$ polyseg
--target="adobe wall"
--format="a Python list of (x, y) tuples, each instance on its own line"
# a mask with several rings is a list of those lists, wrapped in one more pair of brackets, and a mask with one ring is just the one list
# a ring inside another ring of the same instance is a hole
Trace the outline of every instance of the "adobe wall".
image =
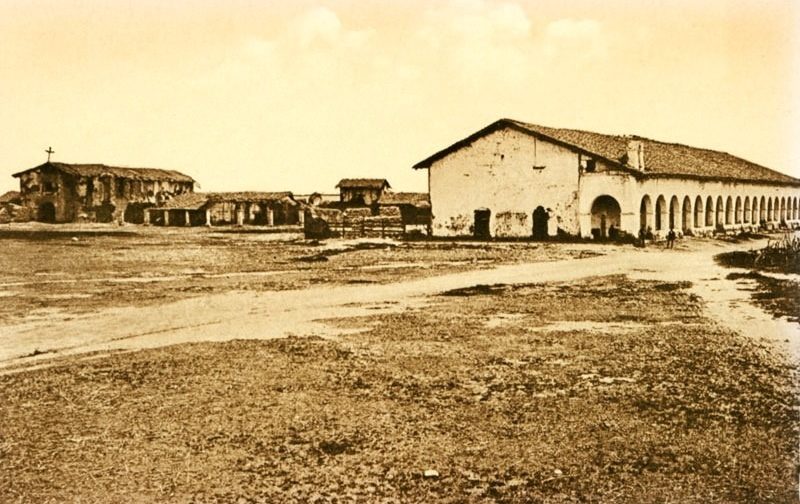
[(32, 219), (37, 219), (38, 210), (44, 203), (51, 203), (55, 208), (55, 222), (71, 222), (80, 220), (97, 221), (122, 221), (129, 204), (155, 204), (166, 200), (176, 194), (193, 191), (193, 184), (189, 182), (157, 181), (144, 181), (111, 177), (76, 177), (57, 170), (35, 170), (20, 175), (20, 191), (23, 204), (29, 211)]
[(429, 186), (432, 209), (432, 231), (434, 236), (472, 236), (475, 210), (488, 208), (491, 212), (489, 226), (492, 237), (529, 237), (532, 233), (532, 213), (539, 206), (550, 210), (550, 225), (547, 234), (554, 235), (557, 229), (574, 234), (578, 234), (578, 183), (580, 156), (566, 149), (511, 129), (504, 129), (489, 134), (433, 163), (429, 169)]

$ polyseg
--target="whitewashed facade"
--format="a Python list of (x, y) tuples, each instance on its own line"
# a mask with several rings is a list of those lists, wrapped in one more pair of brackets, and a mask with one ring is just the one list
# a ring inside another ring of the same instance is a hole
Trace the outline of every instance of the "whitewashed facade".
[[(434, 236), (517, 237), (568, 235), (599, 238), (622, 232), (636, 236), (642, 228), (663, 237), (672, 228), (679, 234), (703, 234), (715, 231), (757, 228), (800, 227), (800, 180), (754, 165), (751, 181), (748, 177), (749, 163), (726, 154), (694, 149), (701, 155), (715, 154), (714, 161), (733, 159), (732, 176), (717, 176), (665, 173), (663, 159), (658, 172), (648, 169), (649, 147), (693, 152), (693, 148), (640, 140), (635, 137), (625, 139), (620, 157), (609, 160), (608, 147), (601, 153), (594, 152), (585, 145), (572, 145), (563, 138), (556, 138), (520, 127), (516, 121), (502, 120), (417, 164), (415, 168), (427, 169), (432, 210), (432, 231)], [(584, 144), (609, 138), (619, 151), (621, 138), (578, 132)]]

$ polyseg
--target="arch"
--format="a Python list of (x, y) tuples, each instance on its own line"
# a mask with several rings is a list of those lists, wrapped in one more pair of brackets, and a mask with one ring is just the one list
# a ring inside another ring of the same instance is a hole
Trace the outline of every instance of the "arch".
[(758, 198), (753, 196), (752, 201), (752, 212), (751, 223), (754, 224), (758, 224), (759, 222), (759, 213)]
[(653, 223), (653, 215), (652, 202), (649, 195), (644, 195), (641, 201), (640, 208), (640, 229), (648, 230), (648, 228), (652, 229)]
[(780, 206), (779, 219), (777, 220), (783, 221), (787, 220), (786, 217), (786, 199), (783, 197), (781, 197), (780, 202)]
[(702, 197), (698, 195), (695, 200), (694, 209), (694, 220), (693, 227), (698, 228), (703, 227), (703, 202)]
[(54, 223), (56, 220), (56, 210), (55, 205), (51, 202), (43, 202), (38, 206), (37, 211), (37, 221), (41, 222)]
[(533, 224), (532, 235), (534, 239), (546, 239), (548, 235), (548, 226), (549, 214), (542, 206), (538, 206), (533, 212), (532, 217)]
[(798, 198), (795, 197), (793, 203), (793, 220), (797, 220), (799, 218), (798, 213)]
[(663, 230), (667, 220), (667, 214), (666, 201), (663, 195), (661, 195), (656, 199), (655, 216), (655, 230)]
[(682, 208), (682, 220), (681, 225), (684, 232), (692, 228), (692, 217), (691, 200), (688, 195), (684, 197)]
[(773, 207), (773, 200), (772, 198), (768, 198), (767, 203), (767, 221), (769, 222), (773, 221), (774, 214)]
[(767, 219), (766, 204), (766, 200), (764, 196), (762, 196), (760, 200), (759, 209), (759, 224), (761, 224), (761, 222), (765, 222)]
[(678, 213), (680, 210), (679, 206), (680, 204), (677, 196), (673, 195), (670, 201), (669, 210), (669, 229), (675, 229), (678, 222)]
[(719, 227), (723, 224), (724, 214), (724, 204), (722, 196), (718, 196), (716, 204), (715, 226)]
[(779, 199), (776, 195), (773, 199), (773, 215), (772, 220), (774, 221), (778, 221), (779, 219)]
[(748, 223), (750, 222), (751, 212), (751, 206), (750, 197), (746, 196), (744, 200), (744, 205), (743, 209), (742, 222), (744, 223)]
[(614, 237), (620, 228), (621, 208), (617, 200), (610, 196), (606, 195), (602, 195), (595, 199), (591, 208), (591, 226), (593, 236), (597, 230), (597, 237), (602, 238)]
[(742, 201), (740, 196), (737, 196), (735, 201), (734, 214), (734, 224), (740, 224), (742, 221)]
[(705, 226), (710, 227), (714, 225), (713, 215), (714, 213), (713, 204), (713, 200), (711, 196), (708, 196), (706, 201), (705, 214)]
[(728, 196), (726, 201), (725, 212), (725, 225), (733, 224), (733, 218), (734, 214), (733, 201), (731, 196)]

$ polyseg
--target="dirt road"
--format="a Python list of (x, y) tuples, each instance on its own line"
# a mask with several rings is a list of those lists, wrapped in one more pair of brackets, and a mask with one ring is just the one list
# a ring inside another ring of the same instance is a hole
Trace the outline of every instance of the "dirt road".
[[(3, 327), (0, 339), (0, 368), (35, 367), (54, 357), (95, 352), (126, 351), (190, 342), (277, 338), (292, 334), (334, 336), (342, 331), (322, 321), (374, 313), (399, 311), (426, 303), (426, 297), (447, 290), (482, 284), (514, 284), (572, 280), (586, 277), (624, 273), (634, 278), (691, 281), (694, 293), (705, 299), (709, 311), (716, 320), (744, 334), (775, 341), (794, 358), (800, 360), (800, 326), (774, 318), (749, 302), (749, 293), (725, 276), (732, 270), (716, 266), (712, 255), (742, 246), (722, 242), (687, 242), (676, 250), (620, 248), (605, 249), (605, 255), (575, 260), (507, 265), (491, 269), (469, 271), (383, 285), (325, 286), (278, 292), (231, 292), (209, 295), (152, 306), (105, 309), (54, 323), (46, 318)], [(749, 246), (756, 247), (762, 244), (752, 242)]]

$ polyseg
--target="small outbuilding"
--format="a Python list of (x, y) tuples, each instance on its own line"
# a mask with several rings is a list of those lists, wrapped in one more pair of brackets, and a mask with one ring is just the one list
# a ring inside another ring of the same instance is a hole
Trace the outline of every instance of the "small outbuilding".
[(351, 179), (347, 178), (340, 180), (336, 187), (340, 190), (340, 203), (356, 206), (371, 206), (378, 202), (385, 191), (392, 188), (386, 179), (375, 179), (357, 178)]

